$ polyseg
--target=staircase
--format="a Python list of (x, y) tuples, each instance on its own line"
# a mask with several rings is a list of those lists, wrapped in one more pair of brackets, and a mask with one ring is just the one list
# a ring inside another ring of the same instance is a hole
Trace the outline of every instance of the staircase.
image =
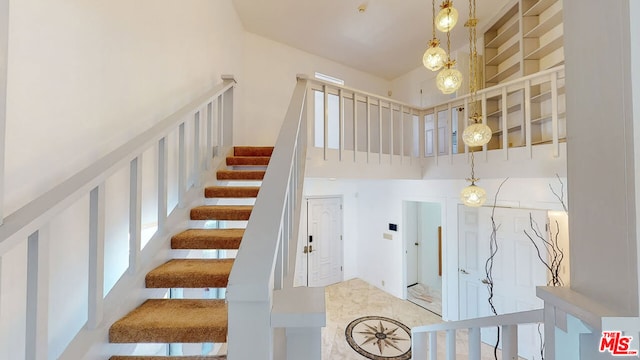
[[(232, 156), (227, 157), (226, 162), (227, 167), (217, 171), (216, 176), (219, 184), (205, 188), (204, 192), (205, 202), (215, 205), (203, 205), (192, 208), (190, 212), (190, 219), (196, 221), (216, 220), (219, 225), (212, 229), (188, 229), (172, 237), (171, 248), (175, 250), (238, 250), (244, 233), (244, 228), (227, 228), (225, 221), (248, 221), (253, 209), (253, 205), (236, 205), (236, 201), (242, 203), (257, 196), (259, 187), (241, 183), (248, 181), (262, 181), (273, 150), (273, 147), (235, 147)], [(210, 299), (171, 299), (149, 299), (112, 325), (109, 331), (109, 342), (117, 343), (225, 343), (227, 339), (228, 322), (226, 301), (222, 298)], [(145, 277), (146, 288), (193, 289), (226, 288), (230, 272), (234, 262), (234, 258), (175, 258), (150, 271)], [(169, 358), (156, 356), (113, 356), (110, 360), (140, 360)], [(223, 356), (172, 357), (169, 359), (227, 359)], [(227, 202), (232, 204), (222, 206), (219, 202)]]

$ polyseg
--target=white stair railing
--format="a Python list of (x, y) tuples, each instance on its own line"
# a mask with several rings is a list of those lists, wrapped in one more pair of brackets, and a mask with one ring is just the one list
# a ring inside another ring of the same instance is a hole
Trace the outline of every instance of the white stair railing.
[[(464, 95), (437, 105), (421, 108), (385, 97), (315, 79), (309, 85), (314, 93), (313, 98), (317, 117), (309, 130), (309, 138), (313, 140), (311, 151), (322, 150), (311, 154), (324, 160), (347, 161), (365, 163), (375, 162), (419, 164), (417, 159), (432, 158), (437, 165), (440, 158), (445, 158), (444, 163), (452, 163), (455, 154), (467, 154), (469, 150), (460, 137), (470, 115), (470, 95)], [(550, 156), (558, 158), (561, 154), (561, 143), (566, 140), (566, 127), (564, 79), (564, 65), (563, 65), (477, 91), (478, 110), (482, 115), (482, 121), (493, 130), (493, 140), (481, 149), (485, 157), (487, 151), (499, 151), (505, 160), (517, 153), (527, 152), (521, 158), (534, 158), (533, 146), (547, 144), (551, 149)]]
[(449, 322), (412, 328), (412, 358), (416, 360), (438, 360), (437, 334), (441, 331), (446, 332), (446, 360), (456, 360), (456, 330), (468, 330), (468, 360), (481, 360), (481, 328), (501, 327), (502, 359), (518, 359), (518, 325), (531, 324), (538, 324), (543, 322), (543, 309), (529, 311), (465, 320)]
[(306, 109), (307, 79), (299, 77), (287, 112), (242, 241), (230, 275), (226, 293), (228, 305), (229, 326), (228, 339), (228, 360), (310, 359), (319, 360), (321, 355), (321, 345), (320, 330), (325, 324), (324, 288), (293, 288), (295, 261), (306, 156), (307, 132)]
[[(3, 310), (0, 326), (0, 357), (31, 360), (84, 358), (90, 350), (106, 346), (108, 328), (113, 320), (131, 309), (141, 301), (135, 294), (145, 273), (159, 263), (158, 254), (168, 247), (169, 227), (186, 218), (187, 210), (182, 208), (188, 201), (187, 195), (199, 186), (215, 152), (231, 145), (233, 117), (233, 91), (235, 84), (234, 76), (222, 76), (223, 81), (151, 128), (8, 216), (0, 228), (0, 279), (10, 279), (5, 283), (0, 283), (0, 305)], [(123, 262), (122, 269), (112, 269), (115, 259)], [(117, 256), (106, 259), (106, 252), (113, 255), (114, 250)], [(123, 230), (110, 238), (114, 229)], [(116, 243), (121, 247), (113, 250)]]

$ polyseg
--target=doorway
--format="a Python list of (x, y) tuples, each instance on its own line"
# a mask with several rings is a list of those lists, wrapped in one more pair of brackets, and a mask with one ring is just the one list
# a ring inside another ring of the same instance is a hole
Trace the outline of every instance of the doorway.
[(440, 316), (442, 312), (442, 244), (441, 207), (440, 203), (405, 201), (404, 213), (405, 224), (404, 241), (405, 241), (407, 300), (412, 302)]
[(343, 213), (342, 197), (311, 197), (306, 199), (306, 222), (306, 242), (302, 250), (304, 259), (302, 263), (306, 263), (306, 285), (310, 287), (322, 287), (343, 281)]
[[(487, 283), (490, 274), (493, 281), (493, 304), (497, 313), (502, 314), (543, 308), (543, 303), (536, 295), (536, 286), (544, 286), (547, 282), (547, 270), (538, 258), (536, 247), (544, 250), (543, 240), (534, 236), (530, 240), (525, 231), (532, 235), (532, 226), (538, 229), (540, 234), (547, 236), (548, 216), (546, 210), (537, 210), (495, 207), (495, 214), (491, 207), (473, 208), (458, 204), (458, 228), (459, 300), (460, 320), (494, 315), (488, 302), (489, 294)], [(518, 351), (521, 358), (532, 359), (539, 354), (541, 344), (537, 326), (531, 324), (518, 326)], [(488, 344), (494, 344), (497, 336), (495, 328), (487, 328), (482, 331), (482, 341)], [(497, 229), (496, 236), (497, 248), (496, 254), (491, 258), (490, 241), (493, 227), (491, 221), (492, 213)], [(490, 258), (494, 260), (489, 273), (486, 269)]]

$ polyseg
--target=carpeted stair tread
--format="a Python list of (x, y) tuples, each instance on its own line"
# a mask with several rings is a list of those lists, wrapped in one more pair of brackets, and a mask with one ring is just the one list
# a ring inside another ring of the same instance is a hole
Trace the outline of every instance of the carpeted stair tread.
[(232, 156), (226, 158), (226, 164), (229, 166), (264, 166), (268, 165), (270, 158), (269, 156)]
[(253, 206), (249, 205), (212, 205), (206, 206), (193, 207), (190, 212), (190, 218), (193, 220), (248, 220), (250, 216)]
[(228, 356), (224, 355), (219, 355), (215, 356), (113, 356), (108, 360), (226, 360)]
[(235, 259), (172, 259), (149, 272), (146, 276), (145, 283), (147, 288), (223, 288), (227, 286), (229, 276), (234, 260)]
[(216, 172), (217, 180), (261, 180), (264, 178), (265, 172), (264, 170), (220, 170)]
[(171, 249), (238, 249), (245, 230), (241, 229), (232, 228), (230, 229), (189, 229), (173, 236), (171, 240)]
[(205, 188), (205, 198), (246, 198), (257, 197), (259, 191), (259, 187), (249, 186), (210, 186)]
[(245, 146), (234, 146), (234, 156), (271, 156), (274, 148), (272, 147), (267, 147)]
[(224, 299), (151, 299), (146, 301), (140, 306), (112, 325), (109, 331), (109, 342), (114, 343), (195, 343), (212, 342), (216, 343), (226, 342), (228, 324), (227, 319), (228, 314), (227, 307)]

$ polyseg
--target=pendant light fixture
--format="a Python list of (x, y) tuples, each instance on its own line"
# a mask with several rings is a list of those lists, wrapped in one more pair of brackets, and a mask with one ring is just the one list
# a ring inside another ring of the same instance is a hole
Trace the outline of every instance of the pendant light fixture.
[(451, 31), (456, 24), (458, 19), (458, 12), (453, 6), (453, 2), (450, 0), (444, 0), (440, 7), (441, 9), (437, 16), (435, 20), (436, 26), (441, 32), (447, 32)]
[(447, 31), (447, 60), (444, 65), (444, 68), (440, 71), (436, 77), (436, 85), (440, 91), (444, 94), (452, 94), (460, 88), (462, 81), (462, 73), (454, 67), (456, 62), (450, 58), (450, 31)]
[(467, 146), (472, 147), (482, 146), (488, 143), (492, 136), (492, 130), (485, 124), (481, 122), (482, 116), (477, 109), (477, 91), (479, 86), (478, 71), (477, 36), (476, 28), (477, 24), (476, 11), (476, 5), (475, 0), (469, 0), (469, 18), (465, 25), (469, 30), (469, 68), (470, 77), (469, 84), (471, 115), (469, 119), (471, 125), (468, 126), (464, 129), (462, 137), (463, 141)]
[[(477, 24), (475, 0), (469, 0), (469, 19), (465, 25), (469, 30), (470, 62), (470, 78), (469, 82), (471, 115), (469, 119), (471, 124), (464, 129), (462, 139), (469, 148), (486, 145), (490, 140), (492, 135), (492, 131), (487, 125), (480, 122), (482, 118), (481, 114), (477, 111), (477, 92), (479, 85), (478, 73), (477, 38), (476, 28)], [(474, 167), (474, 150), (470, 148), (471, 156), (471, 178), (465, 179), (472, 183), (461, 191), (460, 198), (464, 205), (471, 207), (478, 207), (483, 205), (486, 200), (486, 191), (474, 183), (480, 179), (475, 178)]]
[(436, 36), (435, 13), (435, 0), (432, 0), (432, 33), (433, 39), (429, 42), (429, 46), (425, 52), (423, 56), (423, 65), (428, 69), (432, 71), (438, 71), (443, 67), (447, 57), (445, 50), (440, 47), (440, 42)]
[(486, 199), (486, 191), (482, 188), (476, 185), (475, 182), (480, 180), (477, 178), (475, 178), (474, 169), (474, 152), (471, 152), (471, 178), (467, 178), (466, 180), (471, 182), (471, 185), (463, 188), (460, 194), (460, 198), (462, 202), (465, 206), (474, 207), (480, 207), (485, 203)]

